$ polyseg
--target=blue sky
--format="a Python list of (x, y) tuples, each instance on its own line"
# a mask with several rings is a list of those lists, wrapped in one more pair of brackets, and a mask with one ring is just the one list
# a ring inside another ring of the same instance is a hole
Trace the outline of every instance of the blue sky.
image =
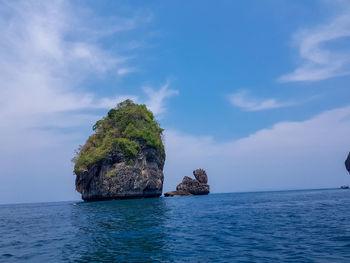
[(91, 130), (91, 125), (119, 101), (129, 97), (150, 107), (165, 130), (166, 160), (164, 191), (174, 189), (184, 175), (191, 175), (193, 169), (200, 167), (207, 169), (213, 192), (250, 191), (334, 187), (348, 183), (350, 178), (344, 168), (343, 161), (350, 148), (350, 143), (347, 137), (350, 131), (350, 105), (348, 84), (350, 79), (350, 5), (348, 1), (316, 1), (253, 0), (243, 1), (0, 1), (0, 28), (2, 35), (0, 42), (0, 145), (0, 162), (1, 168), (0, 203), (69, 200), (80, 198), (74, 190), (74, 177), (70, 160), (77, 145), (84, 143)]

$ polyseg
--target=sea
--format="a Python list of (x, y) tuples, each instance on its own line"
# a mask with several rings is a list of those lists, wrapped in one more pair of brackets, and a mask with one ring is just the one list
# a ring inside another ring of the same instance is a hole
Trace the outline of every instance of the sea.
[(330, 189), (319, 190), (212, 194), (205, 196), (175, 197), (108, 201), (100, 202), (64, 202), (0, 205), (0, 262), (350, 262), (350, 190)]

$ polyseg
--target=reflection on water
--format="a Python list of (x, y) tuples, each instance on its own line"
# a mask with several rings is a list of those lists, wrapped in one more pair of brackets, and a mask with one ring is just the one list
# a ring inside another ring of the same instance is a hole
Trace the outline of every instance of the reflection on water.
[(168, 210), (164, 199), (160, 198), (152, 198), (148, 199), (111, 201), (88, 203), (81, 203), (76, 207), (72, 211), (70, 223), (74, 232), (74, 239), (77, 243), (73, 242), (64, 246), (63, 251), (63, 260), (73, 260), (72, 255), (74, 255), (74, 260), (81, 262), (106, 261), (116, 261), (120, 262), (141, 260), (144, 262), (151, 262), (157, 260), (166, 260), (165, 245), (166, 228), (164, 222), (167, 216), (166, 214)]

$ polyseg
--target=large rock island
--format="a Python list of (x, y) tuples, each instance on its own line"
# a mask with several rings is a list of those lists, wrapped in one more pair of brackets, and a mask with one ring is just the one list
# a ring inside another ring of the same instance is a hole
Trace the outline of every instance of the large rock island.
[(193, 176), (194, 174), (195, 179), (193, 179), (187, 176), (185, 176), (180, 184), (176, 186), (176, 191), (173, 191), (165, 193), (165, 197), (183, 196), (196, 195), (205, 195), (209, 194), (209, 185), (207, 184), (208, 180), (207, 174), (206, 174), (205, 170), (201, 169), (198, 169), (193, 171)]
[(147, 109), (145, 105), (137, 105), (130, 100), (126, 100), (113, 109), (109, 111), (107, 116), (101, 120), (97, 121), (93, 128), (95, 133), (89, 137), (85, 144), (78, 149), (76, 157), (72, 159), (75, 163), (74, 172), (76, 175), (76, 190), (82, 194), (82, 200), (89, 201), (150, 197), (158, 197), (162, 194), (163, 182), (163, 170), (165, 159), (165, 152), (161, 137), (163, 131), (155, 120), (152, 112)]

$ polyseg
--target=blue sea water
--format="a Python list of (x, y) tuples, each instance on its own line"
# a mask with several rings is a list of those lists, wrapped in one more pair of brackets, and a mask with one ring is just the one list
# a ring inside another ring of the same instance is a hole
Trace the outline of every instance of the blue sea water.
[(79, 202), (76, 207), (70, 202), (0, 205), (0, 262), (7, 262), (350, 262), (350, 190), (311, 190), (302, 191), (214, 194), (203, 196), (125, 200), (87, 203)]

